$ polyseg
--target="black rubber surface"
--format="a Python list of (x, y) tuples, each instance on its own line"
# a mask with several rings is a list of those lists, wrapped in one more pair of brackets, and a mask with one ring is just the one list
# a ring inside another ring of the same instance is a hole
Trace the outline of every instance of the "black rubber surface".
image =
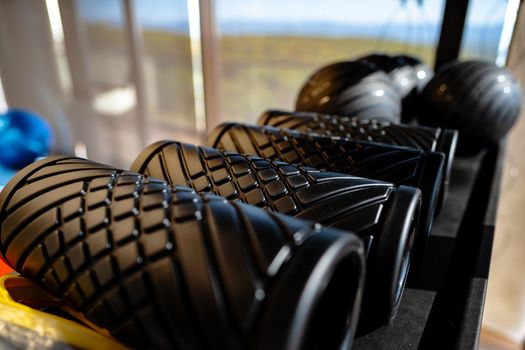
[(364, 120), (353, 117), (304, 112), (291, 112), (279, 110), (269, 110), (262, 114), (258, 121), (258, 124), (290, 129), (302, 132), (315, 133), (324, 136), (333, 136), (346, 137), (356, 141), (366, 141), (414, 148), (427, 152), (431, 151), (445, 154), (445, 161), (444, 174), (442, 182), (441, 195), (438, 205), (439, 211), (447, 192), (458, 138), (458, 134), (456, 130), (406, 125), (394, 124), (373, 120)]
[(363, 61), (375, 65), (383, 70), (390, 77), (402, 99), (401, 122), (405, 123), (410, 122), (420, 111), (425, 114), (425, 108), (420, 102), (420, 94), (422, 90), (427, 83), (433, 76), (433, 71), (420, 60), (414, 57), (402, 55), (400, 56), (392, 56), (381, 53), (375, 53), (359, 58), (359, 61)]
[(404, 64), (404, 62), (386, 54), (378, 53), (370, 54), (359, 58), (358, 61), (360, 61), (375, 65), (387, 74), (396, 88), (401, 98), (405, 98), (416, 89), (417, 83), (417, 77), (413, 66)]
[(375, 325), (389, 322), (394, 315), (399, 301), (395, 296), (404, 289), (404, 277), (409, 267), (402, 264), (403, 259), (409, 260), (416, 228), (420, 201), (420, 190), (402, 186), (397, 188), (393, 184), (335, 173), (324, 172), (308, 167), (295, 166), (279, 161), (271, 161), (255, 156), (246, 156), (231, 152), (221, 152), (213, 148), (199, 147), (172, 141), (161, 141), (147, 148), (132, 165), (132, 170), (154, 177), (166, 179), (169, 183), (191, 187), (198, 191), (211, 192), (221, 195), (231, 200), (237, 200), (304, 219), (315, 221), (328, 226), (333, 226), (356, 233), (368, 243), (368, 271), (380, 270), (381, 274), (369, 274), (364, 302), (368, 311), (362, 314), (361, 323)]
[(441, 184), (443, 161), (443, 155), (438, 153), (426, 153), (415, 150), (393, 146), (351, 141), (347, 139), (325, 137), (267, 126), (259, 126), (234, 123), (225, 123), (215, 129), (208, 138), (207, 144), (220, 149), (248, 154), (253, 154), (270, 159), (279, 159), (294, 164), (314, 167), (319, 169), (386, 181), (399, 185), (418, 187), (422, 193), (422, 203), (418, 238), (419, 252), (423, 251), (430, 229), (436, 206)]
[(388, 75), (375, 65), (359, 61), (344, 61), (330, 64), (322, 67), (309, 76), (299, 91), (296, 102), (295, 110), (325, 113), (346, 114), (365, 119), (378, 119), (393, 122), (399, 122), (401, 111), (401, 97)]
[(404, 55), (397, 55), (392, 58), (397, 61), (399, 65), (406, 66), (410, 66), (413, 68), (416, 75), (416, 87), (417, 91), (421, 92), (430, 79), (434, 76), (434, 71), (420, 59), (416, 57), (412, 56)]
[(463, 62), (452, 62), (443, 66), (429, 82), (423, 91), (421, 101), (425, 108), (425, 113), (418, 114), (418, 121), (425, 125), (445, 127), (457, 129), (460, 135), (458, 147), (458, 152), (465, 154), (475, 154), (484, 148), (497, 144), (510, 130), (520, 115), (522, 100), (522, 91), (518, 82), (511, 72), (493, 63), (480, 61), (467, 61)]
[(0, 194), (1, 234), (0, 250), (6, 261), (15, 269), (84, 314), (97, 325), (107, 328), (115, 337), (135, 348), (203, 349), (337, 349), (350, 345), (354, 334), (364, 274), (363, 245), (355, 235), (266, 211), (211, 195), (199, 195), (189, 188), (171, 187), (165, 182), (76, 158), (52, 157), (36, 163), (20, 172)]

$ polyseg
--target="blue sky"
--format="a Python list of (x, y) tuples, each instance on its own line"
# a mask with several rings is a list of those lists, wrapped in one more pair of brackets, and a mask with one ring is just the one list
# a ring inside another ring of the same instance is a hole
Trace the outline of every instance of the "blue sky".
[(366, 24), (383, 23), (387, 17), (395, 21), (405, 21), (408, 15), (412, 20), (418, 21), (438, 22), (440, 17), (442, 1), (437, 0), (426, 1), (423, 11), (417, 6), (415, 1), (409, 1), (406, 5), (407, 12), (403, 11), (399, 1), (391, 0), (344, 1), (338, 0), (285, 0), (281, 1), (269, 0), (246, 1), (242, 0), (226, 0), (217, 2), (217, 14), (219, 19), (232, 21), (240, 19), (259, 21), (294, 22), (312, 22), (319, 21), (343, 24)]
[[(425, 0), (422, 9), (418, 7), (415, 0), (405, 0), (404, 11), (400, 1), (396, 0), (280, 0), (215, 0), (217, 16), (220, 22), (250, 21), (257, 22), (286, 22), (290, 23), (305, 22), (329, 22), (335, 24), (370, 25), (384, 23), (387, 19), (393, 23), (401, 23), (409, 21), (415, 23), (430, 23), (435, 24), (440, 23), (444, 0)], [(187, 11), (186, 0), (135, 0), (136, 5), (140, 20), (146, 25), (160, 26), (168, 24), (186, 21)], [(121, 18), (120, 0), (79, 0), (79, 10), (85, 18), (95, 21), (116, 22)], [(471, 0), (471, 10), (469, 14), (469, 22), (476, 24), (499, 21), (504, 10), (507, 0)]]
[[(419, 7), (416, 0), (218, 0), (214, 0), (219, 32), (225, 35), (283, 35), (378, 38), (416, 44), (433, 45), (437, 42), (445, 0), (423, 0), (423, 6)], [(485, 47), (484, 51), (496, 52), (506, 7), (508, 0), (470, 0), (463, 48), (471, 52), (481, 51), (481, 47)], [(136, 10), (139, 22), (143, 27), (178, 32), (188, 33), (187, 2), (199, 0), (135, 0)], [(81, 16), (89, 21), (123, 25), (122, 0), (77, 0)]]
[[(187, 8), (185, 0), (135, 0), (136, 11), (140, 20), (144, 23), (149, 24), (160, 25), (160, 26), (172, 23), (187, 22)], [(120, 23), (123, 19), (122, 15), (121, 0), (80, 0), (77, 2), (80, 14), (85, 18), (91, 21), (115, 23)]]

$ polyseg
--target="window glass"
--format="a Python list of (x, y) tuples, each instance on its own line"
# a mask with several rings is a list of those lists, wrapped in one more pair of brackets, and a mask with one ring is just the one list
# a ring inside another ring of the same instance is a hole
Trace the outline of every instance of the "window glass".
[(195, 118), (192, 67), (191, 44), (189, 34), (188, 9), (186, 0), (137, 0), (136, 5), (137, 18), (140, 25), (143, 39), (145, 75), (148, 104), (148, 110), (152, 118), (167, 122), (193, 130), (195, 126)]
[[(189, 142), (198, 141), (194, 108), (192, 57), (189, 33), (187, 0), (132, 0), (130, 24), (126, 15), (126, 2), (121, 0), (77, 0), (77, 8), (87, 51), (87, 65), (92, 108), (82, 120), (86, 127), (77, 130), (91, 130), (85, 135), (88, 157), (120, 166), (128, 166), (141, 149), (160, 139), (172, 139)], [(133, 68), (135, 58), (138, 65), (139, 79), (135, 80)], [(76, 115), (84, 105), (80, 103), (74, 106)]]
[(126, 86), (131, 81), (131, 70), (129, 56), (129, 50), (127, 46), (125, 28), (125, 20), (123, 10), (122, 2), (118, 0), (77, 0), (78, 10), (87, 40), (87, 45), (89, 57), (89, 74), (90, 82), (96, 93), (106, 91), (113, 88)]
[(492, 61), (496, 59), (498, 51), (498, 47), (505, 17), (508, 1), (506, 0), (470, 0), (464, 31), (460, 59), (480, 59)]
[(295, 96), (302, 83), (313, 70), (332, 61), (350, 59), (375, 51), (410, 54), (421, 58), (429, 64), (433, 64), (435, 48), (439, 36), (444, 0), (412, 1), (377, 0), (360, 2), (332, 0), (317, 1), (291, 0), (217, 0), (216, 8), (220, 38), (220, 56), (222, 72), (221, 86), (222, 108), (221, 119), (252, 121), (266, 108), (293, 108)]

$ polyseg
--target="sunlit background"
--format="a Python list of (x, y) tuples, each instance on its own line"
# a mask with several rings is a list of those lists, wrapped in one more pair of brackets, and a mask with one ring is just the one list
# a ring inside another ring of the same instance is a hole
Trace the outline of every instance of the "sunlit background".
[[(53, 80), (57, 91), (44, 93), (36, 85), (51, 82), (35, 81), (34, 87), (8, 85), (8, 95), (31, 95), (33, 102), (28, 107), (53, 120), (64, 132), (59, 134), (59, 144), (63, 149), (89, 155), (93, 159), (125, 167), (145, 144), (160, 138), (176, 138), (180, 140), (198, 142), (209, 128), (224, 120), (252, 121), (266, 108), (291, 108), (299, 86), (315, 68), (332, 61), (352, 58), (374, 51), (405, 53), (420, 57), (432, 66), (442, 20), (444, 0), (411, 1), (377, 0), (365, 2), (327, 0), (323, 1), (231, 0), (204, 1), (188, 0), (79, 0), (71, 1), (47, 0), (43, 9), (52, 40), (41, 30), (47, 27), (41, 22), (40, 46), (20, 49), (32, 50), (34, 55), (48, 55), (56, 67), (36, 67), (27, 69), (47, 70), (47, 80)], [(507, 0), (473, 0), (470, 5), (461, 54), (463, 58), (496, 59), (507, 5)], [(24, 6), (4, 5), (16, 15)], [(37, 6), (33, 6), (34, 16), (40, 15)], [(18, 28), (6, 28), (6, 36)], [(21, 63), (12, 61), (13, 68)]]
[[(0, 0), (0, 112), (10, 107), (22, 107), (38, 113), (51, 122), (56, 134), (56, 152), (74, 154), (121, 167), (128, 167), (137, 154), (149, 143), (165, 138), (200, 143), (208, 130), (224, 120), (254, 121), (266, 108), (292, 109), (297, 92), (302, 83), (313, 70), (332, 61), (354, 58), (372, 52), (404, 53), (422, 58), (428, 65), (433, 66), (445, 4), (444, 0), (376, 0), (370, 1), (308, 0), (87, 0)], [(509, 19), (520, 0), (470, 0), (460, 59), (483, 59), (504, 64), (514, 23)]]

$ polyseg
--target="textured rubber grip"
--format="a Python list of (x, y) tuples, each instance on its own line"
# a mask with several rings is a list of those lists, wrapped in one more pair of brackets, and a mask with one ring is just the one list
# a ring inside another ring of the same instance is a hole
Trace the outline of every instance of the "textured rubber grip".
[(443, 155), (436, 153), (425, 153), (420, 151), (392, 146), (358, 142), (314, 135), (267, 126), (259, 126), (234, 123), (224, 123), (216, 128), (210, 135), (207, 141), (208, 145), (224, 150), (256, 155), (271, 159), (280, 159), (290, 163), (324, 170), (387, 181), (399, 185), (418, 187), (422, 193), (422, 202), (418, 240), (418, 252), (423, 252), (427, 237), (430, 231), (441, 183), (443, 162)]
[(135, 348), (204, 349), (271, 349), (338, 348), (350, 346), (358, 314), (364, 271), (363, 245), (355, 235), (266, 211), (240, 203), (231, 203), (218, 196), (197, 194), (188, 188), (170, 186), (165, 182), (76, 158), (52, 157), (36, 163), (20, 172), (0, 194), (1, 233), (0, 252), (15, 269), (85, 315), (98, 326), (106, 328), (119, 340)]
[(306, 112), (293, 112), (278, 110), (268, 110), (262, 114), (258, 121), (258, 125), (266, 125), (295, 130), (301, 132), (314, 133), (324, 136), (333, 136), (346, 137), (356, 141), (366, 141), (414, 148), (427, 152), (431, 151), (445, 154), (445, 165), (440, 198), (438, 202), (438, 210), (440, 209), (445, 198), (450, 180), (450, 176), (458, 139), (458, 132), (454, 130), (419, 126), (394, 124), (373, 120), (363, 120), (359, 118)]
[[(420, 190), (404, 187), (397, 188), (393, 184), (341, 174), (324, 172), (308, 167), (295, 166), (279, 161), (271, 161), (255, 156), (247, 156), (231, 152), (222, 152), (216, 149), (191, 145), (172, 141), (162, 141), (148, 147), (136, 160), (132, 166), (132, 170), (153, 177), (165, 179), (172, 184), (191, 187), (198, 191), (212, 192), (232, 200), (237, 200), (304, 219), (310, 220), (356, 233), (369, 245), (368, 267), (377, 266), (384, 269), (397, 268), (393, 272), (367, 284), (364, 303), (372, 302), (371, 310), (362, 316), (370, 319), (370, 323), (388, 323), (394, 315), (399, 301), (395, 297), (404, 287), (403, 277), (408, 267), (401, 264), (403, 251), (410, 256), (420, 204)], [(384, 240), (392, 241), (387, 252), (377, 250)], [(392, 217), (398, 217), (400, 221), (389, 225), (385, 224)], [(402, 201), (392, 201), (394, 197), (403, 197)], [(377, 299), (386, 300), (384, 304)], [(371, 274), (370, 279), (376, 278)]]

